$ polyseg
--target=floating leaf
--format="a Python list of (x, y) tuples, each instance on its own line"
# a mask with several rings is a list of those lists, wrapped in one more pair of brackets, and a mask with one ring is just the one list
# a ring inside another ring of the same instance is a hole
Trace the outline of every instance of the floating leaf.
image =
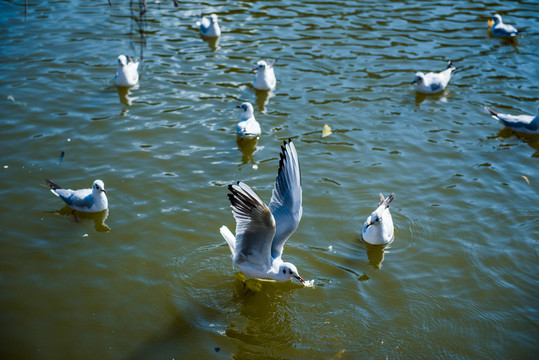
[(527, 182), (525, 183), (530, 184), (530, 182), (528, 178), (524, 175), (522, 175), (522, 178)]
[(332, 134), (332, 131), (330, 126), (326, 124), (324, 124), (324, 126), (322, 134), (322, 138), (326, 137)]

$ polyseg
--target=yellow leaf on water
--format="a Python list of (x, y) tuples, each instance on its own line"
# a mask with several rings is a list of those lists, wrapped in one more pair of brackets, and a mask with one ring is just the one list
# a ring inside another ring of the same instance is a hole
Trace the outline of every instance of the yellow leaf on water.
[(522, 178), (527, 182), (525, 183), (530, 184), (530, 182), (528, 178), (524, 175), (522, 175)]
[(326, 137), (332, 134), (331, 127), (329, 125), (325, 124), (323, 130), (322, 134), (322, 138)]

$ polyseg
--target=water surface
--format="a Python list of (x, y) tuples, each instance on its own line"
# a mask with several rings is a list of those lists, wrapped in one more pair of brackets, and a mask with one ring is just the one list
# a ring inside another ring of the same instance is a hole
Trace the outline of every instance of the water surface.
[[(483, 104), (514, 114), (536, 113), (538, 102), (539, 26), (537, 2), (406, 1), (400, 2), (340, 1), (180, 2), (150, 2), (142, 19), (123, 2), (58, 1), (30, 2), (26, 22), (21, 2), (5, 1), (1, 17), (0, 72), (1, 133), (0, 312), (2, 326), (0, 354), (7, 359), (136, 359), (207, 358), (327, 359), (388, 358), (517, 359), (534, 358), (538, 351), (538, 177), (539, 139), (505, 129), (481, 109)], [(292, 137), (300, 158), (303, 181), (304, 218), (285, 248), (284, 259), (295, 263), (303, 279), (314, 280), (314, 288), (264, 282), (244, 288), (218, 230), (222, 224), (235, 229), (226, 194), (228, 184), (242, 179), (269, 202), (277, 168), (280, 143)], [(69, 188), (89, 187), (95, 178), (104, 180), (111, 207), (106, 219), (78, 219), (58, 212), (64, 205), (43, 186), (45, 176)], [(380, 192), (397, 194), (391, 208), (396, 229), (394, 242), (384, 249), (368, 247), (360, 239), (361, 226), (378, 201)], [(438, 96), (416, 96), (410, 84), (416, 71), (443, 70), (450, 58), (458, 69), (446, 90)], [(240, 102), (251, 101), (264, 133), (256, 145), (239, 147), (234, 134)], [(144, 57), (139, 88), (119, 92), (112, 83), (119, 53)], [(270, 95), (253, 91), (251, 67), (261, 58), (276, 58), (277, 89)], [(507, 22), (529, 29), (514, 43), (488, 36), (487, 19), (497, 11)], [(223, 34), (217, 43), (200, 38), (192, 17), (200, 11), (219, 14)], [(331, 126), (333, 134), (322, 139), (323, 124)]]

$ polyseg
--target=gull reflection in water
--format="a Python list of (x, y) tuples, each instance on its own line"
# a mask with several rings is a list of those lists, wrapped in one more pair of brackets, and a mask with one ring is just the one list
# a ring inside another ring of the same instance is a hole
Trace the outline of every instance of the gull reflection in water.
[(82, 221), (86, 221), (93, 220), (95, 230), (99, 232), (107, 232), (111, 230), (105, 223), (109, 213), (108, 209), (104, 210), (104, 211), (92, 213), (73, 210), (73, 209), (66, 205), (62, 208), (58, 210), (52, 211), (47, 211), (47, 213), (52, 213), (59, 214), (65, 216), (73, 217), (73, 221), (77, 222)]
[(389, 249), (389, 244), (377, 245), (373, 245), (366, 242), (362, 241), (366, 248), (366, 251), (369, 262), (368, 264), (373, 266), (376, 269), (381, 269), (381, 265), (384, 259), (384, 254), (386, 253), (386, 249)]
[(421, 106), (421, 104), (427, 100), (431, 100), (444, 102), (447, 103), (448, 101), (447, 97), (450, 92), (447, 88), (442, 91), (437, 93), (431, 94), (427, 94), (415, 93), (415, 105), (419, 107)]
[(131, 89), (138, 89), (138, 84), (132, 87), (122, 87), (118, 86), (116, 87), (118, 92), (119, 97), (121, 104), (125, 105), (126, 106), (130, 106), (132, 105), (132, 101), (137, 99), (137, 97), (129, 97)]
[(533, 158), (539, 158), (539, 134), (528, 134), (516, 131), (512, 129), (507, 127), (503, 127), (496, 135), (492, 135), (485, 137), (488, 139), (495, 139), (500, 142), (499, 149), (503, 151), (507, 150), (507, 147), (512, 146), (517, 146), (517, 142), (511, 143), (511, 142), (515, 137), (521, 142), (526, 144), (535, 151), (531, 156)]
[(203, 41), (207, 42), (208, 44), (208, 45), (213, 52), (217, 51), (219, 48), (219, 43), (220, 37), (207, 37), (203, 35), (200, 35)]
[(239, 313), (225, 330), (225, 335), (229, 338), (238, 340), (238, 345), (234, 351), (232, 358), (247, 358), (253, 349), (247, 345), (254, 341), (265, 344), (276, 342), (285, 348), (289, 348), (299, 341), (296, 320), (301, 317), (293, 299), (295, 290), (304, 289), (303, 285), (291, 282), (277, 282), (272, 280), (250, 279), (246, 281), (243, 273), (236, 274), (233, 303), (237, 304)]
[(266, 110), (265, 107), (268, 103), (270, 98), (274, 95), (272, 90), (262, 90), (254, 89), (256, 98), (256, 104), (260, 112), (265, 113)]
[(254, 138), (252, 139), (244, 138), (237, 136), (236, 140), (239, 149), (242, 153), (242, 165), (248, 164), (249, 162), (253, 164), (253, 168), (257, 168), (258, 166), (254, 159), (254, 153), (259, 150), (257, 146), (259, 137)]

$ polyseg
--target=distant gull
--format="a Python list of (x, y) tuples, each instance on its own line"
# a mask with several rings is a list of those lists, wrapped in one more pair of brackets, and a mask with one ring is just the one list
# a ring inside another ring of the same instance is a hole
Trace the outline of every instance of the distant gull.
[(389, 208), (390, 203), (394, 198), (394, 194), (389, 195), (386, 199), (382, 194), (380, 194), (380, 201), (376, 210), (368, 217), (363, 226), (362, 235), (365, 242), (374, 245), (381, 245), (389, 243), (393, 239), (394, 229), (392, 218)]
[(500, 15), (499, 14), (495, 14), (492, 19), (488, 21), (491, 32), (493, 36), (500, 37), (514, 37), (518, 34), (519, 30), (512, 26), (507, 24), (504, 24)]
[(196, 26), (200, 27), (201, 34), (207, 37), (219, 37), (221, 34), (221, 30), (218, 21), (217, 15), (213, 14), (210, 15), (209, 19), (201, 14), (196, 22)]
[(261, 60), (256, 63), (256, 65), (252, 71), (256, 71), (253, 83), (253, 88), (260, 90), (271, 90), (275, 89), (276, 81), (273, 65), (275, 64), (276, 60), (269, 62)]
[(123, 87), (130, 87), (135, 85), (138, 83), (139, 77), (138, 70), (139, 62), (132, 59), (124, 55), (119, 55), (117, 59), (118, 63), (118, 68), (117, 72), (115, 76), (115, 85)]
[(261, 133), (261, 129), (259, 124), (256, 120), (254, 116), (254, 110), (252, 104), (245, 102), (240, 105), (236, 106), (242, 109), (242, 113), (239, 121), (236, 128), (237, 134), (243, 138), (252, 139), (260, 135)]
[(529, 115), (517, 115), (503, 114), (496, 111), (486, 106), (483, 107), (492, 115), (492, 117), (502, 122), (505, 126), (517, 131), (530, 134), (539, 134), (539, 108), (535, 116)]
[(416, 92), (424, 94), (431, 94), (439, 92), (445, 89), (451, 77), (452, 73), (455, 69), (452, 65), (452, 61), (449, 61), (446, 69), (439, 73), (434, 73), (432, 72), (425, 74), (421, 72), (417, 72), (413, 81), (412, 80), (412, 84), (416, 84)]
[(50, 187), (52, 193), (58, 196), (70, 207), (75, 210), (85, 212), (99, 212), (108, 209), (108, 202), (103, 181), (99, 180), (94, 181), (91, 189), (84, 189), (76, 190), (64, 189), (49, 179), (44, 179)]
[(239, 182), (235, 185), (227, 186), (230, 192), (228, 195), (234, 217), (236, 221), (236, 236), (225, 226), (220, 227), (220, 232), (227, 242), (232, 253), (233, 263), (239, 267), (247, 279), (254, 278), (267, 279), (279, 281), (287, 281), (295, 278), (305, 284), (304, 280), (299, 276), (296, 266), (288, 262), (283, 262), (281, 258), (285, 242), (294, 232), (298, 227), (302, 214), (302, 195), (300, 169), (297, 154), (294, 144), (290, 141), (285, 141), (281, 149), (278, 173), (269, 206), (245, 183)]

